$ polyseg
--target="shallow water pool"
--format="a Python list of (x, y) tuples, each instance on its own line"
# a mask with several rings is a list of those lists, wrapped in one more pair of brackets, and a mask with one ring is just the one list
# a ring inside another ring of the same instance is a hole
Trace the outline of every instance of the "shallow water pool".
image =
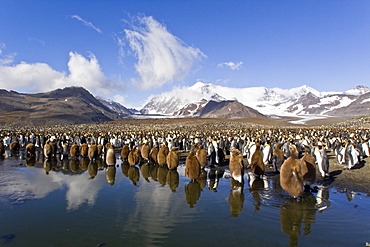
[(324, 186), (318, 186), (318, 192), (306, 195), (298, 200), (292, 198), (280, 188), (278, 175), (269, 174), (265, 179), (249, 184), (246, 175), (244, 187), (235, 187), (229, 176), (227, 167), (207, 168), (198, 181), (192, 182), (184, 175), (184, 163), (175, 171), (152, 165), (146, 165), (131, 167), (117, 159), (117, 166), (103, 167), (101, 163), (91, 163), (87, 160), (69, 161), (63, 162), (59, 160), (45, 162), (39, 157), (35, 160), (27, 161), (18, 155), (0, 160), (0, 246), (7, 246), (365, 246), (370, 240), (370, 199), (366, 195), (350, 191), (329, 189)]

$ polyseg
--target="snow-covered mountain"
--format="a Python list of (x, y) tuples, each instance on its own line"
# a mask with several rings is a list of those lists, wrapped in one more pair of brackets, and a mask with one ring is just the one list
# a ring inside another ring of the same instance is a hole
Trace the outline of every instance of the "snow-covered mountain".
[(130, 115), (134, 114), (131, 110), (123, 106), (119, 103), (99, 96), (94, 97), (101, 102), (104, 105), (111, 110), (115, 112), (121, 117), (129, 116)]
[(193, 86), (177, 88), (171, 91), (156, 95), (151, 98), (141, 111), (144, 114), (160, 114), (182, 116), (192, 116), (197, 113), (197, 109), (202, 107), (211, 100), (217, 101), (236, 100), (244, 105), (252, 108), (265, 115), (278, 115), (282, 116), (305, 115), (338, 115), (338, 109), (343, 109), (348, 106), (361, 96), (370, 92), (370, 88), (363, 86), (357, 86), (356, 88), (348, 90), (344, 92), (320, 92), (312, 88), (305, 85), (290, 89), (258, 87), (239, 88), (235, 88), (197, 82)]

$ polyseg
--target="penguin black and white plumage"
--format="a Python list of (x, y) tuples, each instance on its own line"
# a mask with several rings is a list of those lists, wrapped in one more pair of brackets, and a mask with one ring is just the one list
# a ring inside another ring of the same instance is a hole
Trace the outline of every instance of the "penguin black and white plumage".
[(355, 165), (359, 163), (359, 152), (351, 142), (348, 142), (345, 148), (344, 161), (345, 165), (344, 168), (346, 169), (350, 169), (354, 167)]
[(369, 143), (367, 139), (365, 140), (363, 140), (361, 144), (362, 156), (363, 158), (370, 157), (370, 154)]
[(246, 153), (248, 163), (249, 165), (252, 161), (252, 155), (255, 153), (256, 149), (256, 143), (254, 142), (249, 142), (247, 146), (246, 147), (245, 153)]
[(331, 176), (329, 174), (329, 160), (325, 150), (320, 142), (318, 145), (314, 147), (314, 153), (317, 165), (320, 173), (323, 178)]
[(305, 188), (305, 191), (309, 191), (310, 189), (310, 185), (316, 181), (316, 174), (315, 159), (316, 158), (311, 155), (311, 148), (307, 146), (305, 146), (304, 154), (302, 158), (301, 159), (301, 171), (303, 180), (303, 184)]
[(252, 153), (251, 161), (248, 165), (247, 168), (251, 168), (252, 173), (256, 176), (260, 177), (260, 176), (264, 175), (265, 169), (263, 161), (263, 155), (260, 147), (260, 143), (258, 141), (256, 144), (256, 148), (253, 154)]
[(268, 165), (271, 161), (273, 153), (273, 150), (271, 145), (270, 142), (266, 142), (262, 149), (263, 157), (263, 163), (266, 165)]
[(281, 168), (280, 173), (280, 184), (283, 190), (287, 191), (292, 197), (296, 198), (302, 195), (303, 193), (303, 180), (301, 172), (301, 160), (298, 159), (298, 152), (295, 146), (296, 145), (290, 145), (289, 150), (290, 148), (290, 157), (286, 160), (284, 162)]
[(284, 161), (284, 153), (282, 149), (281, 148), (283, 144), (284, 143), (278, 143), (275, 147), (273, 153), (272, 160), (272, 164), (276, 173), (278, 173), (279, 172), (282, 165)]
[(336, 157), (337, 163), (340, 164), (344, 163), (344, 162), (345, 144), (338, 139), (337, 138), (333, 141), (332, 148)]

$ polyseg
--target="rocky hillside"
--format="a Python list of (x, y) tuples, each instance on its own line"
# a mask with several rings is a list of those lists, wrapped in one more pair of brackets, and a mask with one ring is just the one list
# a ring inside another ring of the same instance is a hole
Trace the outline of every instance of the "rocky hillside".
[(206, 118), (225, 118), (229, 119), (240, 118), (266, 118), (266, 116), (255, 110), (251, 108), (246, 106), (235, 100), (225, 101), (217, 101), (212, 100), (208, 101), (204, 101), (194, 104), (188, 104), (173, 115), (178, 116), (190, 116)]
[(119, 115), (105, 106), (85, 89), (81, 87), (67, 87), (67, 88), (55, 90), (47, 93), (27, 94), (18, 93), (13, 91), (0, 90), (0, 124), (15, 125), (28, 125), (33, 126), (56, 125), (64, 125), (85, 123), (109, 121), (119, 119)]

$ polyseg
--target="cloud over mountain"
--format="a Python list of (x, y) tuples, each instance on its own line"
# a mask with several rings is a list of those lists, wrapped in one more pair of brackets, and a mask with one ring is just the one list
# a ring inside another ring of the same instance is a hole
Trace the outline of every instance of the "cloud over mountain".
[(31, 92), (44, 92), (59, 88), (78, 85), (88, 89), (88, 90), (94, 94), (105, 95), (112, 93), (112, 85), (116, 86), (114, 90), (116, 91), (119, 84), (107, 78), (102, 71), (97, 58), (91, 53), (89, 57), (87, 58), (76, 52), (70, 52), (68, 66), (69, 73), (57, 71), (45, 63), (29, 63), (23, 62), (13, 65), (0, 64), (0, 88), (11, 90), (15, 90)]
[[(165, 26), (156, 21), (153, 17), (144, 16), (137, 19), (138, 25), (133, 24), (130, 29), (124, 29), (125, 36), (131, 49), (134, 53), (137, 59), (135, 67), (140, 79), (133, 79), (133, 82), (137, 84), (140, 88), (146, 90), (160, 87), (167, 83), (185, 78), (197, 60), (198, 60), (206, 56), (197, 48), (188, 46), (179, 38), (170, 33)], [(118, 45), (122, 48), (123, 44), (121, 39)]]

